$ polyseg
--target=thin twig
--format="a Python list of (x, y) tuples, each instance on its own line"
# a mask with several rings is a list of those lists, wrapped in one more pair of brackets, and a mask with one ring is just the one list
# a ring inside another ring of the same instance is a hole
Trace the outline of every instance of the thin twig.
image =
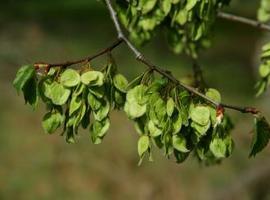
[(141, 62), (147, 66), (152, 70), (166, 77), (174, 83), (182, 87), (193, 94), (194, 94), (202, 98), (212, 104), (217, 108), (221, 107), (230, 109), (238, 111), (245, 113), (258, 114), (259, 112), (256, 108), (244, 107), (245, 108), (219, 103), (211, 99), (205, 95), (199, 92), (197, 89), (190, 86), (186, 85), (178, 80), (173, 76), (172, 76), (170, 72), (159, 67), (153, 64), (145, 58), (145, 57), (124, 35), (117, 17), (117, 14), (112, 5), (112, 1), (110, 0), (105, 0), (108, 9), (117, 32), (118, 36), (118, 38), (123, 40), (134, 54), (137, 60)]
[(34, 65), (36, 69), (38, 69), (42, 67), (45, 67), (49, 69), (49, 68), (54, 67), (67, 67), (73, 65), (82, 63), (91, 61), (92, 60), (106, 53), (111, 51), (115, 48), (119, 46), (123, 41), (122, 39), (117, 39), (113, 44), (106, 48), (93, 55), (87, 57), (79, 60), (73, 61), (69, 61), (61, 63), (55, 63), (51, 64), (49, 63), (45, 63), (39, 62), (41, 63), (35, 63)]
[(218, 17), (228, 20), (238, 22), (245, 24), (261, 29), (261, 30), (270, 31), (270, 26), (268, 25), (255, 20), (250, 19), (240, 16), (239, 16), (232, 14), (223, 12), (219, 12), (218, 15)]

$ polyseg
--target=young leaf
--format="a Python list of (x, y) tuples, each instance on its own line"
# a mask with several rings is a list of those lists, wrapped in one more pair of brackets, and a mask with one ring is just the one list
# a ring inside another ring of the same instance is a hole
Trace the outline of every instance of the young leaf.
[(44, 116), (42, 123), (43, 129), (44, 127), (45, 132), (50, 134), (56, 131), (57, 127), (58, 129), (64, 121), (64, 118), (59, 112), (53, 111), (48, 113)]
[(173, 143), (173, 147), (177, 150), (181, 152), (186, 153), (190, 151), (187, 148), (186, 144), (186, 140), (183, 136), (175, 135), (172, 138)]
[(120, 91), (124, 93), (127, 91), (128, 81), (124, 76), (120, 74), (116, 74), (113, 79), (114, 86)]
[(100, 121), (101, 121), (107, 117), (109, 113), (110, 109), (110, 104), (108, 100), (106, 99), (101, 99), (101, 105), (99, 109), (98, 110), (94, 110), (93, 112), (95, 120)]
[(96, 121), (91, 125), (90, 130), (92, 142), (95, 144), (100, 144), (107, 131), (108, 131), (110, 126), (110, 122), (108, 118), (107, 118), (102, 121)]
[(218, 103), (222, 102), (221, 101), (221, 96), (219, 92), (215, 89), (209, 88), (206, 93), (206, 96)]
[(126, 97), (128, 102), (132, 104), (135, 103), (142, 105), (146, 103), (148, 99), (147, 90), (147, 86), (143, 85), (139, 85), (135, 87), (127, 92), (127, 97)]
[(138, 153), (140, 157), (142, 157), (144, 153), (148, 150), (150, 144), (150, 140), (148, 136), (144, 135), (140, 137), (138, 141)]
[(152, 120), (151, 119), (148, 123), (148, 127), (150, 134), (151, 137), (157, 137), (161, 135), (162, 134), (162, 130), (161, 130), (156, 126)]
[(136, 103), (137, 102), (131, 103), (130, 104), (127, 100), (124, 106), (124, 110), (128, 116), (129, 118), (134, 119), (138, 118), (142, 116), (146, 113), (146, 109), (147, 107), (146, 105), (142, 105), (142, 106)]
[(67, 101), (69, 97), (71, 92), (70, 90), (66, 88), (62, 85), (56, 82), (52, 83), (52, 84), (50, 88), (50, 92), (49, 97), (55, 105), (64, 105)]
[(69, 116), (71, 116), (74, 112), (78, 110), (82, 104), (82, 98), (80, 96), (76, 96), (72, 95), (72, 96), (69, 107)]
[(218, 159), (226, 157), (227, 147), (225, 142), (226, 141), (220, 138), (217, 137), (213, 138), (213, 139), (210, 144), (210, 150), (217, 159), (218, 157)]
[(19, 69), (13, 82), (13, 85), (17, 91), (18, 92), (20, 92), (24, 87), (29, 80), (33, 78), (35, 74), (35, 70), (34, 66), (29, 65), (25, 65), (27, 66), (24, 66)]
[(211, 122), (209, 121), (207, 125), (201, 125), (195, 122), (193, 122), (191, 123), (191, 127), (195, 129), (196, 130), (196, 134), (200, 137), (206, 134), (206, 133), (210, 127), (211, 126)]
[(35, 77), (32, 78), (27, 82), (23, 88), (23, 92), (26, 105), (28, 103), (30, 105), (35, 109), (38, 103), (39, 98), (39, 94), (38, 90), (37, 81)]
[(65, 86), (68, 87), (73, 87), (79, 84), (80, 82), (80, 77), (79, 73), (75, 70), (71, 69), (68, 69), (66, 70), (61, 74), (60, 79), (60, 83)]
[(254, 121), (255, 125), (253, 138), (251, 147), (251, 151), (249, 155), (251, 157), (255, 157), (257, 153), (258, 153), (264, 149), (267, 145), (269, 141), (270, 137), (270, 126), (265, 117), (258, 116), (260, 117), (255, 117)]
[(167, 102), (167, 114), (170, 118), (171, 117), (174, 111), (175, 105), (175, 104), (172, 98), (169, 98)]
[(182, 124), (182, 119), (180, 114), (178, 113), (176, 114), (172, 117), (172, 134), (176, 134), (177, 133), (181, 130)]
[(190, 115), (192, 120), (197, 123), (203, 126), (207, 125), (209, 123), (210, 117), (210, 113), (209, 109), (205, 106), (196, 106), (196, 107), (191, 109), (191, 111)]
[(85, 73), (84, 72), (81, 76), (81, 79), (82, 83), (88, 86), (102, 86), (104, 82), (104, 77), (103, 73), (102, 73), (98, 71), (89, 71)]
[(94, 94), (89, 93), (88, 96), (88, 104), (90, 105), (91, 109), (95, 111), (96, 110), (98, 110), (101, 106), (102, 105), (101, 100), (100, 100), (93, 95)]

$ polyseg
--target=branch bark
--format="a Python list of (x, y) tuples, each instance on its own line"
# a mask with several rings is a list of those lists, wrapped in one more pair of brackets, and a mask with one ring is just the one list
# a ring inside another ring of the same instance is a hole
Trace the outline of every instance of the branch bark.
[(256, 28), (258, 28), (265, 31), (270, 31), (270, 26), (268, 25), (255, 20), (250, 19), (240, 16), (235, 15), (228, 13), (223, 12), (219, 12), (218, 15), (218, 17), (228, 20), (236, 22), (238, 22), (252, 26)]
[(95, 54), (82, 59), (77, 60), (73, 61), (69, 61), (61, 63), (52, 63), (52, 64), (40, 62), (41, 63), (35, 63), (34, 65), (36, 69), (38, 69), (44, 67), (48, 69), (50, 69), (52, 67), (68, 67), (72, 65), (78, 64), (91, 61), (92, 60), (100, 56), (112, 51), (114, 49), (120, 45), (123, 41), (122, 39), (117, 39), (113, 44), (108, 47), (104, 49), (103, 49)]

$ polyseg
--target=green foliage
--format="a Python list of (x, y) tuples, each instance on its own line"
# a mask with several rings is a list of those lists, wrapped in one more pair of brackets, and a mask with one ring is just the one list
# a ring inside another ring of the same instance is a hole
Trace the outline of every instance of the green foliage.
[[(102, 71), (97, 71), (89, 67), (83, 66), (82, 70), (66, 69), (55, 67), (37, 77), (34, 67), (22, 67), (18, 72), (14, 81), (14, 86), (18, 91), (23, 91), (27, 104), (36, 105), (39, 97), (46, 105), (48, 111), (43, 118), (42, 125), (46, 133), (52, 134), (61, 127), (63, 128), (63, 135), (68, 143), (75, 143), (79, 127), (86, 129), (89, 127), (90, 137), (94, 144), (100, 144), (108, 132), (110, 125), (110, 111), (116, 109), (124, 110), (127, 115), (135, 124), (135, 128), (139, 135), (138, 146), (138, 153), (140, 157), (139, 165), (147, 154), (152, 161), (152, 151), (154, 147), (161, 149), (167, 158), (174, 156), (177, 163), (184, 162), (192, 153), (199, 161), (209, 164), (214, 164), (231, 155), (234, 145), (230, 132), (233, 127), (229, 118), (218, 111), (202, 98), (194, 95), (176, 85), (165, 77), (158, 77), (151, 71), (147, 71), (130, 82), (123, 75), (119, 73), (114, 62), (110, 61)], [(250, 156), (254, 156), (266, 146), (270, 137), (270, 129), (264, 117), (255, 117), (255, 132)], [(206, 96), (217, 102), (221, 102), (221, 94), (215, 89), (210, 88), (203, 90)]]
[(255, 125), (254, 130), (253, 140), (251, 148), (250, 157), (253, 156), (254, 156), (261, 151), (266, 147), (270, 139), (270, 126), (269, 124), (264, 117), (258, 116), (259, 117), (255, 117), (254, 121)]
[(16, 77), (13, 82), (13, 86), (14, 86), (18, 93), (22, 91), (24, 96), (25, 102), (25, 103), (30, 105), (34, 108), (37, 106), (38, 102), (38, 92), (36, 78), (35, 70), (34, 66), (28, 65), (21, 67), (18, 71), (16, 75)]
[(25, 65), (27, 66), (22, 66), (18, 71), (16, 75), (16, 77), (14, 81), (13, 80), (13, 85), (17, 91), (18, 92), (19, 92), (23, 89), (30, 79), (32, 79), (35, 75), (35, 71), (34, 67), (30, 65)]
[(257, 84), (256, 86), (257, 92), (256, 96), (259, 96), (264, 93), (267, 89), (270, 83), (270, 43), (264, 45), (262, 49), (261, 60), (262, 62), (259, 69), (260, 80)]
[(268, 22), (270, 19), (270, 4), (269, 0), (261, 0), (261, 5), (258, 11), (258, 20), (262, 22)]
[(128, 31), (129, 31), (131, 40), (140, 45), (151, 39), (157, 29), (164, 28), (167, 33), (168, 43), (175, 53), (180, 53), (184, 52), (194, 57), (197, 57), (197, 52), (199, 48), (209, 46), (208, 36), (216, 16), (218, 10), (225, 5), (229, 4), (230, 0), (186, 0), (182, 1), (178, 0), (135, 0), (127, 1), (117, 0), (119, 18)]
[[(66, 65), (55, 67), (45, 66), (45, 70), (32, 66), (24, 66), (19, 69), (13, 84), (16, 90), (23, 93), (25, 102), (35, 108), (40, 98), (45, 104), (48, 111), (43, 118), (42, 125), (46, 133), (51, 134), (62, 128), (62, 135), (68, 143), (75, 143), (79, 132), (79, 128), (89, 129), (91, 141), (95, 144), (100, 144), (109, 130), (111, 124), (110, 119), (110, 112), (114, 110), (123, 110), (128, 118), (134, 122), (135, 129), (139, 136), (137, 147), (141, 163), (146, 156), (152, 161), (152, 152), (155, 147), (163, 151), (164, 155), (168, 158), (174, 157), (177, 163), (182, 163), (192, 154), (201, 162), (208, 164), (218, 163), (232, 154), (234, 146), (233, 138), (230, 133), (233, 127), (231, 120), (224, 112), (221, 102), (221, 95), (218, 90), (199, 86), (198, 91), (183, 89), (165, 72), (160, 76), (156, 76), (153, 69), (149, 69), (129, 83), (125, 76), (118, 72), (115, 62), (110, 55), (108, 64), (100, 71), (93, 69), (89, 63), (78, 70), (72, 69), (67, 69)], [(142, 44), (150, 39), (158, 29), (164, 28), (167, 33), (169, 44), (176, 53), (184, 52), (196, 59), (199, 48), (207, 46), (209, 33), (220, 8), (228, 4), (231, 0), (137, 0), (123, 1), (117, 0), (118, 15), (124, 25), (130, 33), (130, 38), (138, 44)], [(255, 120), (255, 130), (251, 148), (250, 157), (254, 156), (266, 147), (270, 138), (270, 126), (264, 117), (253, 113)], [(261, 79), (257, 86), (259, 95), (265, 91), (269, 83), (270, 75), (270, 43), (263, 47), (261, 59), (260, 74)], [(263, 21), (267, 21), (269, 3), (263, 0), (259, 14), (259, 18)], [(212, 102), (215, 106), (208, 104)]]

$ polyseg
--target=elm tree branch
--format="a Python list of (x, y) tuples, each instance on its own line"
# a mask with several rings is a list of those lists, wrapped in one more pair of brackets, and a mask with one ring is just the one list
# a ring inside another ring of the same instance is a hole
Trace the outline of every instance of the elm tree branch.
[(270, 31), (270, 26), (268, 25), (255, 20), (250, 19), (240, 16), (239, 16), (232, 14), (223, 12), (219, 12), (218, 15), (218, 17), (228, 20), (236, 22), (238, 22), (252, 26), (256, 28), (258, 28), (265, 31)]
[(109, 11), (111, 17), (117, 32), (119, 40), (123, 40), (134, 54), (137, 60), (149, 67), (149, 69), (154, 71), (166, 77), (175, 84), (180, 86), (193, 94), (194, 94), (204, 99), (215, 106), (215, 107), (219, 109), (222, 108), (226, 108), (238, 111), (245, 113), (258, 114), (259, 112), (256, 108), (244, 107), (244, 108), (236, 106), (229, 105), (216, 102), (209, 98), (205, 95), (199, 92), (197, 89), (190, 86), (186, 85), (178, 80), (173, 76), (172, 77), (171, 72), (168, 71), (155, 65), (146, 59), (144, 55), (127, 39), (123, 32), (118, 19), (117, 14), (113, 7), (112, 2), (111, 0), (105, 0), (105, 2)]
[(34, 65), (36, 69), (42, 68), (43, 67), (47, 67), (45, 68), (50, 69), (52, 67), (68, 67), (72, 65), (78, 64), (86, 62), (88, 62), (94, 59), (111, 51), (120, 45), (123, 41), (122, 39), (117, 39), (115, 42), (108, 47), (104, 49), (103, 49), (95, 54), (79, 60), (63, 62), (64, 63), (55, 63), (51, 64), (47, 63), (35, 63)]

